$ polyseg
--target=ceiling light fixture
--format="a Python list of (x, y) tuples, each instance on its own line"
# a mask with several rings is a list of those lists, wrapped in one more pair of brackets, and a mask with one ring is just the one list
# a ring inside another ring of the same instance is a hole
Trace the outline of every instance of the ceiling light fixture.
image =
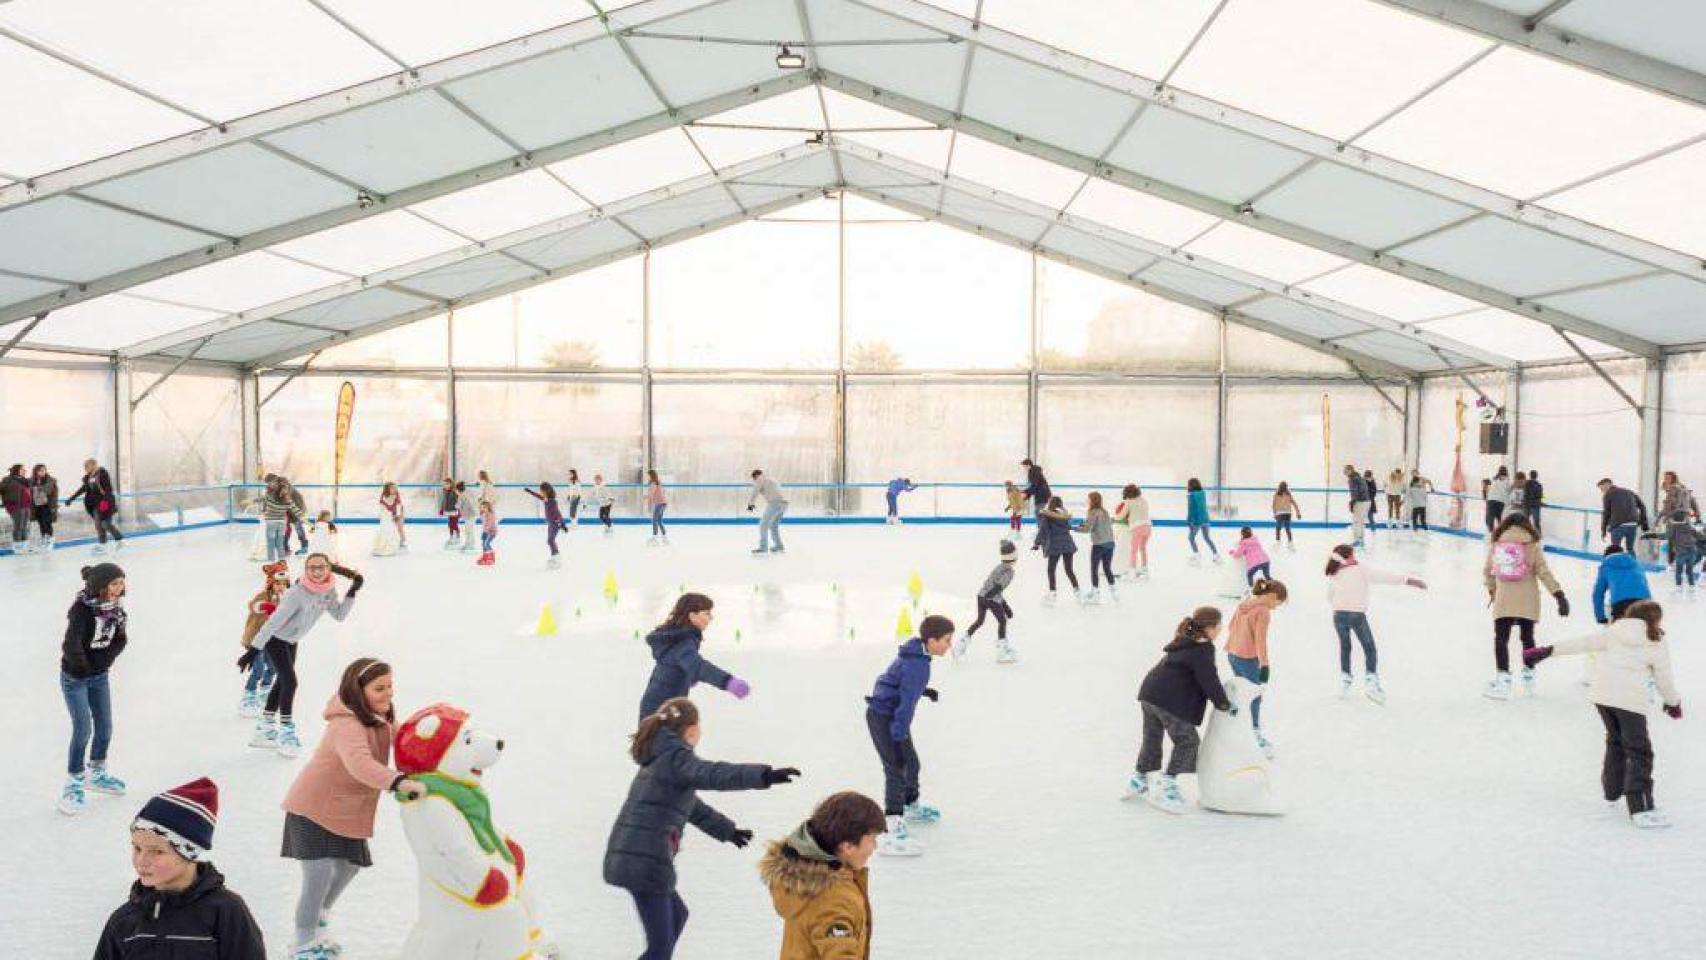
[(806, 66), (804, 54), (792, 52), (788, 46), (782, 45), (775, 60), (777, 67), (781, 69), (801, 69)]

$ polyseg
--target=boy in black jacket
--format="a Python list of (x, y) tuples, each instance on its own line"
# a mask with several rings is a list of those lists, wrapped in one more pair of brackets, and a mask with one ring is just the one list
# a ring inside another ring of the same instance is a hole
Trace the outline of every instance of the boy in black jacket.
[(222, 875), (209, 861), (217, 812), (217, 785), (204, 777), (151, 798), (131, 827), (133, 866), (138, 876), (127, 902), (111, 915), (94, 952), (94, 960), (149, 960), (153, 958), (192, 956), (220, 960), (267, 960), (262, 935), (241, 897), (225, 887)]
[[(1179, 813), (1184, 806), (1175, 777), (1195, 773), (1200, 739), (1197, 727), (1202, 723), (1208, 701), (1218, 709), (1237, 715), (1219, 679), (1214, 662), (1214, 642), (1220, 632), (1222, 619), (1219, 609), (1201, 606), (1179, 624), (1173, 640), (1164, 648), (1164, 657), (1146, 676), (1138, 693), (1143, 715), (1142, 739), (1135, 772), (1129, 781), (1127, 799), (1144, 798), (1167, 813)], [(1161, 767), (1163, 733), (1173, 740), (1174, 751), (1164, 774), (1152, 789), (1147, 775)]]

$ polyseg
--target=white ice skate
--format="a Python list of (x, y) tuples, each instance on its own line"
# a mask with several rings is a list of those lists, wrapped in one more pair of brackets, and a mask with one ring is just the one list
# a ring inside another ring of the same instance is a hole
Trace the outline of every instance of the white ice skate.
[(1291, 553), (1296, 553), (1296, 547), (1294, 542), (1287, 542), (1287, 551)]
[(1110, 580), (1106, 586), (1105, 591), (1106, 598), (1108, 602), (1117, 605), (1119, 601), (1119, 597), (1113, 582)]
[(1147, 566), (1138, 568), (1137, 575), (1139, 579), (1147, 580), (1150, 576), (1150, 572)]
[(940, 809), (915, 801), (904, 808), (904, 818), (907, 823), (919, 825), (933, 825), (941, 820), (942, 815)]
[(241, 700), (238, 712), (241, 717), (252, 719), (258, 717), (261, 705), (257, 695), (256, 691), (245, 690)]
[(961, 636), (954, 644), (952, 650), (954, 660), (957, 662), (963, 661), (969, 647), (969, 636)]
[(1184, 799), (1178, 787), (1176, 776), (1162, 775), (1157, 782), (1147, 793), (1145, 797), (1150, 804), (1163, 811), (1172, 814), (1182, 813), (1185, 806)]
[(1193, 553), (1187, 562), (1190, 566), (1199, 567), (1202, 565), (1200, 554), (1196, 553)]
[(83, 779), (80, 775), (68, 778), (57, 805), (59, 812), (68, 816), (75, 816), (85, 811), (87, 804)]
[(251, 748), (276, 750), (278, 746), (278, 741), (276, 721), (273, 715), (263, 713), (257, 722), (249, 744)]
[(293, 759), (299, 755), (301, 747), (294, 722), (286, 720), (279, 723), (276, 735), (277, 743), (277, 751), (280, 756), (287, 759)]
[(1100, 588), (1091, 588), (1088, 592), (1080, 591), (1079, 598), (1081, 603), (1087, 605), (1100, 605), (1103, 601), (1102, 592)]
[(1275, 758), (1276, 752), (1273, 744), (1264, 734), (1260, 728), (1254, 729), (1254, 736), (1258, 747), (1269, 761)]
[(1365, 697), (1377, 705), (1383, 705), (1386, 701), (1386, 696), (1377, 674), (1370, 672), (1365, 675), (1364, 684)]
[(1490, 699), (1505, 701), (1511, 699), (1512, 689), (1512, 680), (1508, 671), (1499, 671), (1495, 677), (1486, 684), (1483, 695)]
[(1666, 828), (1672, 825), (1668, 817), (1657, 809), (1651, 809), (1632, 814), (1630, 819), (1634, 826), (1644, 829)]
[(1534, 668), (1526, 666), (1522, 670), (1520, 676), (1522, 686), (1524, 694), (1532, 697), (1535, 693), (1536, 678)]
[(1340, 695), (1341, 699), (1348, 697), (1351, 691), (1353, 684), (1353, 679), (1351, 673), (1342, 673), (1340, 683)]
[(547, 560), (547, 569), (558, 569), (562, 565), (560, 556), (553, 555)]
[(1011, 643), (1010, 639), (998, 639), (996, 644), (997, 650), (997, 664), (1011, 664), (1017, 662), (1017, 658), (1016, 653)]
[(291, 956), (291, 960), (334, 960), (341, 956), (341, 948), (336, 948), (319, 937), (299, 947)]
[(86, 788), (91, 792), (114, 796), (124, 796), (128, 785), (121, 779), (108, 772), (103, 764), (91, 764), (87, 772)]
[(1054, 590), (1049, 590), (1043, 596), (1041, 601), (1042, 605), (1051, 607), (1056, 605), (1058, 601), (1058, 593)]
[(887, 819), (887, 831), (878, 837), (877, 850), (880, 855), (902, 857), (914, 857), (923, 854), (923, 846), (908, 833), (904, 816), (890, 815)]
[(1125, 793), (1122, 797), (1122, 802), (1128, 802), (1146, 799), (1150, 791), (1147, 774), (1135, 771), (1128, 780)]

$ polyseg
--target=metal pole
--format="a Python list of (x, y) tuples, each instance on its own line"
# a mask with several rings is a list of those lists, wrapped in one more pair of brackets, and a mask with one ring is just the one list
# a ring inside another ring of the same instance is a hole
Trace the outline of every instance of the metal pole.
[(1217, 507), (1224, 516), (1227, 506), (1226, 494), (1224, 490), (1225, 476), (1224, 472), (1227, 441), (1226, 418), (1228, 403), (1228, 384), (1226, 367), (1227, 351), (1227, 318), (1223, 312), (1219, 317), (1218, 336), (1218, 365), (1215, 431), (1216, 442), (1214, 472), (1214, 482), (1217, 492)]
[(458, 415), (456, 393), (456, 372), (454, 360), (454, 342), (455, 310), (453, 306), (447, 312), (446, 376), (447, 382), (447, 426), (448, 430), (447, 447), (447, 475), (453, 478), (459, 475), (457, 431)]
[(1038, 255), (1032, 250), (1031, 259), (1029, 345), (1027, 371), (1027, 396), (1026, 457), (1035, 460), (1038, 455), (1039, 378), (1038, 374), (1039, 304), (1041, 296)]
[(642, 469), (637, 481), (644, 482), (646, 470), (655, 468), (654, 456), (653, 399), (651, 289), (651, 249), (649, 245), (642, 252), (642, 351), (641, 374), (642, 396)]
[(838, 332), (836, 392), (837, 438), (837, 479), (838, 485), (834, 499), (836, 515), (841, 516), (848, 512), (851, 497), (847, 488), (848, 478), (848, 440), (846, 346), (846, 244), (845, 189), (837, 192), (837, 244), (838, 290), (837, 311)]
[(1643, 404), (1645, 408), (1640, 425), (1640, 442), (1639, 489), (1648, 502), (1656, 504), (1662, 452), (1662, 416), (1666, 363), (1665, 357), (1646, 363), (1643, 375)]

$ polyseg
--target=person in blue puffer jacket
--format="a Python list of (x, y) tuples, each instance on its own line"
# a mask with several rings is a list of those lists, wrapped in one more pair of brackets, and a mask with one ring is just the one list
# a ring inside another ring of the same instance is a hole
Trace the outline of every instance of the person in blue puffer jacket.
[(887, 485), (885, 493), (887, 509), (886, 520), (887, 524), (896, 524), (900, 522), (898, 515), (898, 498), (900, 494), (915, 490), (916, 486), (909, 478), (901, 477), (891, 480)]
[(1592, 601), (1596, 621), (1602, 625), (1621, 618), (1628, 607), (1636, 601), (1652, 598), (1645, 571), (1635, 556), (1627, 552), (1618, 544), (1612, 544), (1605, 549), (1592, 592)]
[(1187, 482), (1187, 513), (1186, 520), (1189, 531), (1188, 537), (1192, 553), (1190, 564), (1200, 565), (1200, 553), (1196, 542), (1199, 532), (1207, 545), (1216, 565), (1222, 561), (1210, 534), (1210, 517), (1205, 490), (1197, 477), (1191, 477)]
[(751, 691), (750, 685), (700, 656), (703, 631), (711, 623), (713, 602), (707, 595), (688, 592), (680, 596), (666, 621), (651, 632), (647, 638), (655, 663), (640, 704), (639, 716), (642, 720), (655, 712), (667, 700), (688, 695), (695, 684), (708, 683), (743, 700)]
[(936, 702), (939, 694), (929, 686), (932, 657), (945, 655), (952, 646), (955, 625), (947, 616), (929, 615), (920, 624), (919, 635), (901, 645), (895, 658), (877, 679), (872, 693), (867, 699), (867, 726), (883, 768), (885, 783), (885, 813), (889, 830), (878, 839), (878, 852), (888, 855), (913, 856), (923, 852), (907, 833), (906, 824), (934, 823), (941, 818), (940, 810), (920, 803), (919, 758), (911, 737), (911, 723), (920, 697)]

